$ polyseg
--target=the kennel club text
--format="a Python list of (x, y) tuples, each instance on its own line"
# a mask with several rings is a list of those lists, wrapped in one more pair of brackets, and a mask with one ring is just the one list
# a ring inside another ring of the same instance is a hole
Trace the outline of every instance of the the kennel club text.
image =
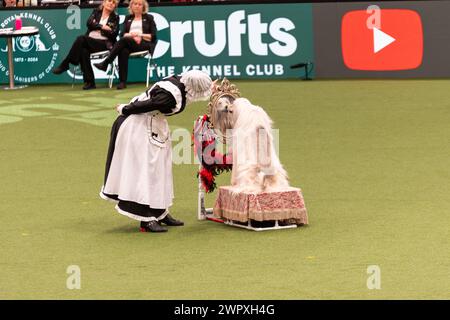
[(204, 306), (205, 307), (197, 306), (190, 306), (182, 304), (179, 306), (175, 307), (174, 314), (177, 315), (198, 315), (205, 318), (208, 312), (219, 315), (275, 315), (275, 309), (274, 305), (251, 305), (235, 304), (237, 305), (229, 304), (219, 304), (216, 308)]
[(165, 77), (172, 74), (183, 73), (192, 70), (201, 70), (206, 72), (213, 77), (239, 76), (243, 74), (250, 76), (268, 76), (275, 75), (279, 76), (284, 75), (285, 72), (283, 64), (249, 64), (245, 66), (231, 65), (204, 65), (182, 66), (180, 71), (174, 66), (157, 66), (153, 69), (150, 70), (151, 76), (156, 75), (159, 77)]

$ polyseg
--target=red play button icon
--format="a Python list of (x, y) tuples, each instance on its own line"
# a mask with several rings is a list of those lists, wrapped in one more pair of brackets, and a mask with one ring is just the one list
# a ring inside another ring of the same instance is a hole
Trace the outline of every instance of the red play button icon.
[(379, 71), (415, 69), (421, 65), (423, 56), (423, 33), (421, 20), (419, 14), (413, 10), (395, 9), (381, 9), (377, 11), (378, 23), (372, 26), (369, 22), (372, 18), (373, 13), (361, 10), (347, 12), (342, 19), (342, 50), (344, 62), (349, 69)]

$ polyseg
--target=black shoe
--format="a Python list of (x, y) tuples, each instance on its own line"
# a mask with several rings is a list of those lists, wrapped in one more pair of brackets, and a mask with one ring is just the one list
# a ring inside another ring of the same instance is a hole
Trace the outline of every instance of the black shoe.
[(183, 226), (184, 224), (184, 222), (177, 220), (174, 218), (169, 214), (168, 214), (159, 222), (161, 222), (167, 225), (168, 226)]
[(153, 220), (152, 221), (146, 222), (141, 222), (140, 232), (167, 232), (168, 230), (160, 225), (157, 221)]
[(95, 63), (94, 66), (99, 69), (105, 72), (106, 72), (108, 68), (108, 64), (104, 63), (105, 62), (101, 62), (99, 63)]
[(84, 90), (88, 90), (95, 89), (96, 87), (95, 83), (92, 83), (88, 82), (86, 83), (85, 83), (82, 89)]
[(61, 65), (57, 67), (52, 70), (52, 73), (56, 75), (62, 74), (64, 72), (68, 70), (69, 70), (69, 66)]
[(127, 87), (125, 82), (120, 82), (117, 86), (117, 90), (121, 90), (126, 88)]

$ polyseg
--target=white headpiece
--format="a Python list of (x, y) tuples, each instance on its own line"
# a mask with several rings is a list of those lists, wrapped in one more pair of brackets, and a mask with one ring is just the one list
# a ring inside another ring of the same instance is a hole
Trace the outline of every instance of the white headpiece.
[(208, 74), (202, 71), (198, 70), (191, 70), (182, 74), (180, 80), (185, 86), (186, 93), (187, 103), (193, 102), (201, 100), (207, 100), (210, 95), (211, 95), (211, 91), (212, 81)]

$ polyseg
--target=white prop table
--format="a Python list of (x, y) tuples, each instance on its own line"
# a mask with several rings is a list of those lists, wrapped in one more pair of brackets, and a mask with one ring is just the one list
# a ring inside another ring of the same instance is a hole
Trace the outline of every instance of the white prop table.
[(224, 186), (219, 188), (219, 192), (213, 210), (214, 216), (218, 218), (223, 219), (225, 223), (239, 227), (255, 230), (266, 230), (286, 228), (294, 228), (298, 225), (303, 225), (308, 224), (308, 217), (303, 197), (300, 189), (291, 187), (279, 191), (273, 192), (250, 193), (244, 192), (235, 192), (231, 186)]
[(256, 231), (262, 231), (278, 229), (295, 228), (299, 225), (308, 225), (308, 217), (301, 189), (291, 187), (275, 192), (250, 193), (240, 192), (234, 192), (233, 187), (229, 186), (219, 187), (218, 193), (214, 208), (205, 208), (204, 195), (204, 191), (199, 182), (198, 220), (210, 220), (227, 224), (233, 226)]

